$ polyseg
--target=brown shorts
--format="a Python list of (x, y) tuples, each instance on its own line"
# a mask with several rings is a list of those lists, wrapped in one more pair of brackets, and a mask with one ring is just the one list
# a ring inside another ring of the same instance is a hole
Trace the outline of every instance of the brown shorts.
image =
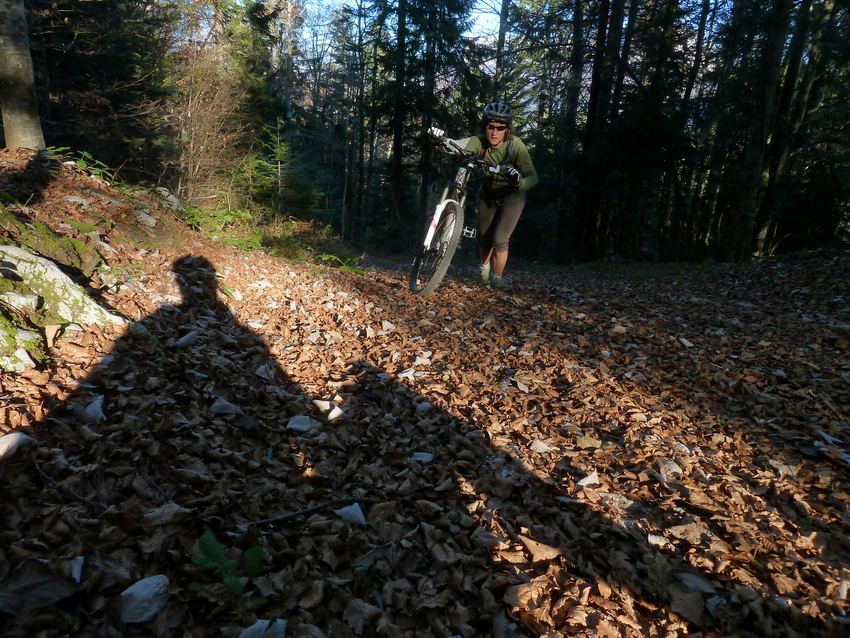
[(514, 202), (500, 205), (490, 204), (482, 199), (479, 202), (478, 213), (479, 235), (479, 244), (484, 251), (488, 251), (492, 248), (495, 252), (504, 252), (508, 250), (510, 238), (524, 209), (525, 199)]

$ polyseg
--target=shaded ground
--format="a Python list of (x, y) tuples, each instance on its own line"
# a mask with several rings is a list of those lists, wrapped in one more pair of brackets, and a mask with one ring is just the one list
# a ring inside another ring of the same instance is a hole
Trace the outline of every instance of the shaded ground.
[[(407, 293), (405, 267), (370, 269), (364, 277), (290, 264), (213, 245), (171, 222), (170, 242), (143, 243), (117, 230), (99, 237), (115, 250), (105, 257), (124, 283), (99, 289), (108, 304), (139, 323), (129, 332), (64, 330), (52, 347), (53, 367), (2, 379), (0, 429), (25, 431), (39, 441), (34, 455), (0, 467), (0, 602), (38, 560), (39, 580), (74, 591), (57, 604), (18, 609), (4, 616), (3, 635), (235, 635), (258, 619), (286, 619), (290, 636), (592, 635), (597, 636), (844, 635), (848, 621), (850, 430), (850, 254), (810, 255), (675, 276), (596, 276), (593, 271), (515, 274), (513, 291), (501, 295), (477, 287), (471, 273), (455, 273), (437, 293), (422, 300)], [(158, 574), (169, 577), (169, 601), (151, 622), (130, 626), (119, 619), (119, 593), (138, 579)], [(66, 216), (82, 215), (61, 200), (84, 177), (60, 173), (27, 212), (59, 229)], [(193, 558), (207, 529), (236, 564), (218, 569)], [(246, 557), (253, 546), (262, 547), (262, 566), (255, 571)]]

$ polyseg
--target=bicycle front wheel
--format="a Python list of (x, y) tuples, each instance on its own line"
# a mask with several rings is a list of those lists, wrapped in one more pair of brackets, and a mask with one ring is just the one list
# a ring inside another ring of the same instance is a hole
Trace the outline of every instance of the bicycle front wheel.
[(454, 202), (446, 205), (434, 234), (430, 247), (423, 247), (415, 258), (410, 271), (410, 290), (417, 295), (427, 295), (434, 291), (441, 283), (448, 269), (460, 241), (464, 220), (464, 213)]

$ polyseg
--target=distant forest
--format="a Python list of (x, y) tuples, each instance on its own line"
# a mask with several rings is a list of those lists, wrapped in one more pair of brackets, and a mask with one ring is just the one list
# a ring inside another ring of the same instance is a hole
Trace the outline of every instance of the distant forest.
[[(47, 145), (103, 164), (120, 179), (166, 185), (198, 209), (244, 210), (262, 221), (313, 218), (355, 245), (402, 250), (415, 238), (439, 180), (439, 166), (424, 131), (436, 124), (458, 138), (477, 132), (480, 107), (493, 98), (504, 98), (515, 107), (517, 133), (529, 146), (540, 177), (513, 241), (517, 257), (559, 262), (604, 258), (745, 260), (754, 255), (846, 245), (850, 238), (850, 8), (848, 0), (489, 0), (494, 7), (466, 0), (358, 0), (308, 7), (288, 1), (250, 2), (215, 0), (27, 0), (25, 4), (40, 116)], [(492, 35), (473, 31), (474, 11), (492, 10)]]

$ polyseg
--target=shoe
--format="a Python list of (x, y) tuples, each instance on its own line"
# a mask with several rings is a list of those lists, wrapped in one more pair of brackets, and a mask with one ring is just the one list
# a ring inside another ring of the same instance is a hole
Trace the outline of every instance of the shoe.
[(482, 284), (486, 286), (490, 280), (490, 266), (489, 262), (480, 266), (480, 275)]
[(497, 290), (503, 290), (507, 288), (507, 282), (505, 282), (501, 276), (491, 275), (490, 280), (491, 287)]

